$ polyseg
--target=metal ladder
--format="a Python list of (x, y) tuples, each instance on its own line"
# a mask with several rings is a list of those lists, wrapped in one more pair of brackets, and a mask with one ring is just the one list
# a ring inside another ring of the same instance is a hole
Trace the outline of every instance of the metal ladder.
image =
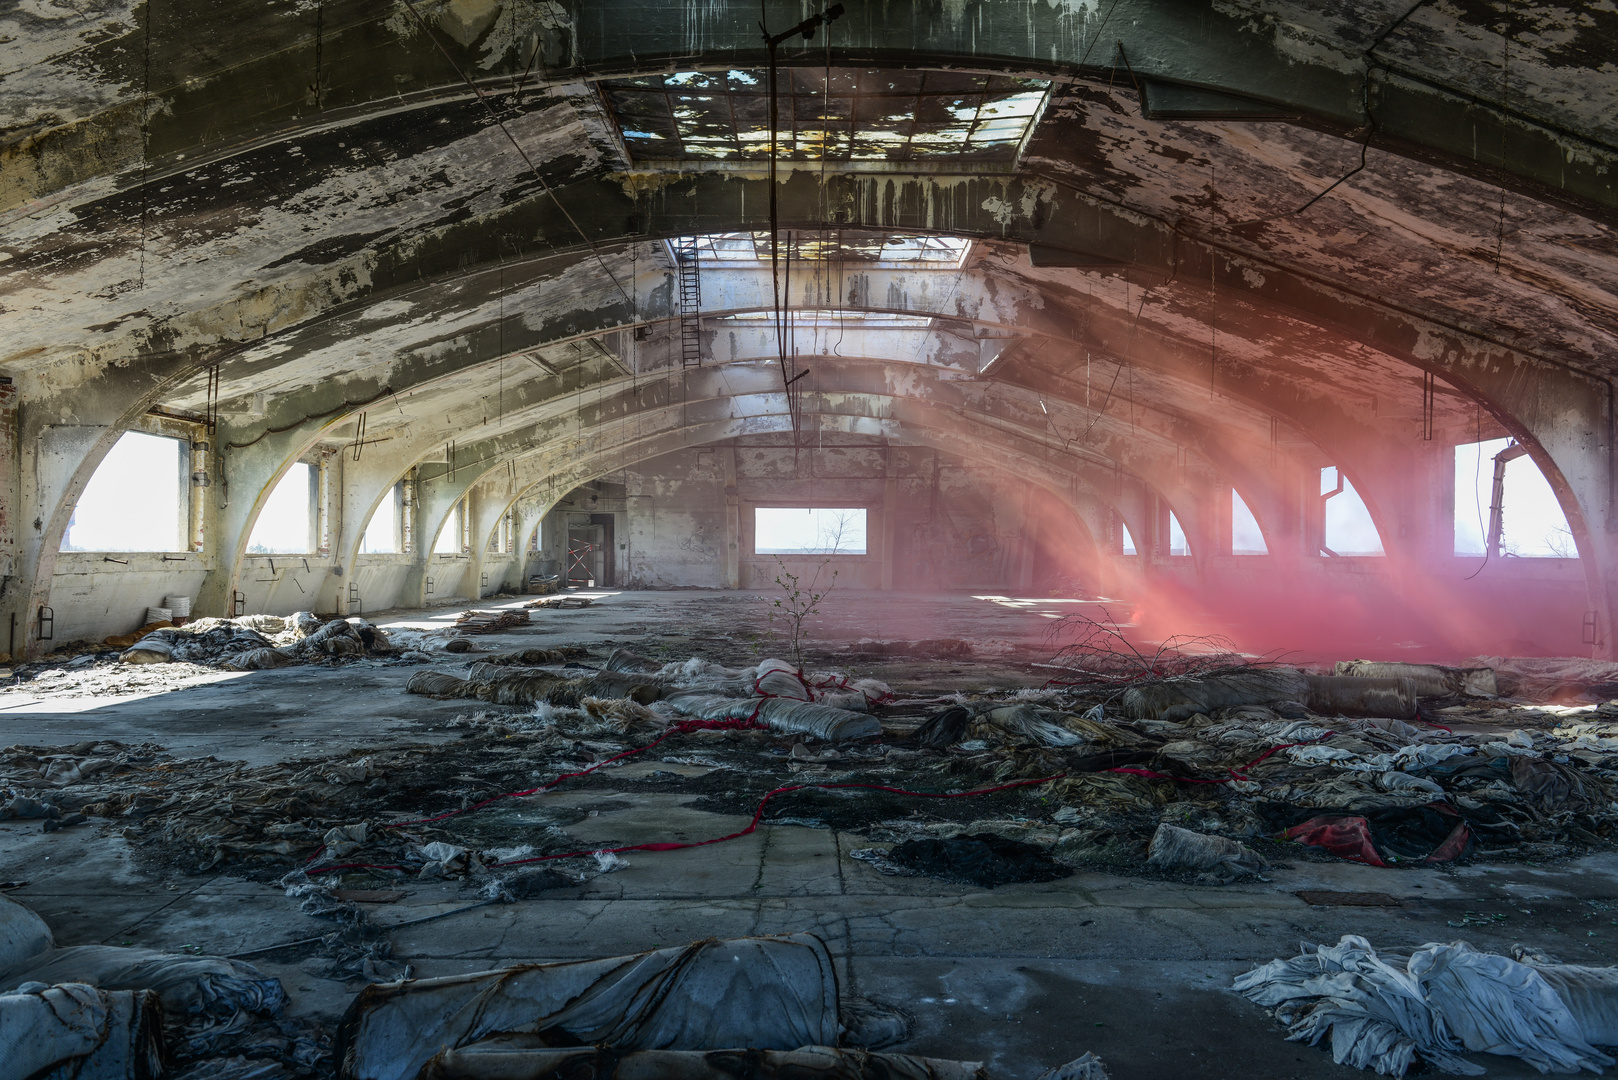
[(682, 367), (700, 366), (702, 356), (700, 312), (701, 298), (696, 237), (683, 237), (674, 243), (674, 253), (678, 275), (681, 355)]

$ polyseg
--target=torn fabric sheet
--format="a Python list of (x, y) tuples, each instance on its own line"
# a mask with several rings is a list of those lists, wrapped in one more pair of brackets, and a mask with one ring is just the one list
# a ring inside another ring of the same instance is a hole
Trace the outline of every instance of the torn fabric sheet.
[(825, 944), (810, 934), (712, 941), (601, 960), (513, 967), (505, 970), (368, 987), (356, 998), (338, 1028), (336, 1052), (341, 1080), (414, 1080), (435, 1055), (501, 1036), (557, 1039), (624, 1050), (718, 1050), (745, 1047), (780, 1050), (837, 1044), (840, 1032), (836, 978)]
[(1463, 943), (1424, 945), (1413, 953), (1378, 955), (1365, 938), (1347, 934), (1334, 946), (1310, 947), (1293, 959), (1278, 959), (1236, 978), (1232, 988), (1253, 1002), (1274, 1009), (1276, 1018), (1289, 1027), (1288, 1040), (1317, 1044), (1328, 1035), (1335, 1062), (1402, 1078), (1419, 1056), (1438, 1070), (1461, 1075), (1480, 1075), (1486, 1070), (1460, 1056), (1464, 1051), (1518, 1057), (1542, 1072), (1575, 1073), (1585, 1068), (1595, 1073), (1616, 1061), (1591, 1045), (1572, 1012), (1538, 969), (1500, 955), (1478, 952)]

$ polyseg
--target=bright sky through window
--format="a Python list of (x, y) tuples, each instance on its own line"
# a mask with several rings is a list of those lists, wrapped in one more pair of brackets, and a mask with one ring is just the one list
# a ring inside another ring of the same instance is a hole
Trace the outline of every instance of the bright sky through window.
[[(1346, 476), (1341, 476), (1335, 467), (1327, 466), (1321, 470), (1321, 495), (1328, 496), (1325, 503), (1324, 546), (1337, 556), (1377, 556), (1385, 554), (1379, 534), (1367, 507)], [(1336, 490), (1340, 479), (1342, 490)]]
[[(778, 154), (782, 160), (817, 161), (950, 159), (1012, 162), (1043, 105), (1050, 84), (1045, 80), (951, 72), (799, 67), (778, 69)], [(769, 155), (769, 91), (766, 71), (725, 72), (686, 72), (607, 81), (599, 84), (618, 121), (625, 145), (636, 160), (683, 158), (743, 160)]]
[(313, 466), (307, 463), (296, 463), (284, 475), (267, 500), (255, 524), (247, 551), (256, 554), (306, 554), (311, 552), (313, 531), (311, 517)]
[[(1502, 504), (1502, 552), (1516, 557), (1578, 557), (1567, 520), (1549, 484), (1531, 458), (1525, 455), (1506, 463)], [(1494, 456), (1506, 448), (1511, 440), (1504, 438), (1455, 447), (1454, 554), (1481, 556), (1484, 551), (1492, 500)]]
[(1122, 553), (1126, 555), (1134, 555), (1138, 554), (1136, 546), (1132, 536), (1126, 524), (1121, 521), (1119, 523)]
[(778, 508), (758, 507), (755, 511), (755, 554), (865, 554), (867, 550), (866, 529), (866, 510), (862, 508)]
[(1174, 556), (1185, 556), (1190, 554), (1187, 540), (1183, 528), (1175, 515), (1171, 511), (1169, 515), (1169, 555)]
[[(917, 264), (942, 269), (958, 269), (970, 246), (970, 239), (960, 237), (834, 230), (795, 231), (782, 236), (782, 254), (795, 260)], [(768, 231), (707, 234), (694, 237), (697, 260), (704, 263), (759, 263), (771, 260), (772, 246)]]
[(457, 502), (440, 532), (434, 547), (434, 553), (443, 554), (457, 554), (462, 552), (462, 523), (463, 505)]
[(1267, 545), (1256, 519), (1252, 512), (1238, 492), (1232, 489), (1232, 553), (1236, 555), (1267, 555)]
[(397, 525), (398, 495), (396, 486), (384, 497), (368, 524), (362, 539), (361, 553), (394, 553), (398, 551)]
[(135, 551), (168, 552), (183, 550), (181, 518), (181, 454), (184, 449), (180, 440), (136, 432), (125, 432), (97, 468), (78, 501), (62, 544), (62, 551)]
[[(856, 326), (868, 329), (928, 329), (932, 324), (933, 316), (913, 316), (880, 312), (813, 310), (796, 309), (791, 312), (791, 319), (794, 326)], [(722, 320), (742, 323), (755, 322), (774, 322), (774, 311), (751, 311), (722, 316)]]

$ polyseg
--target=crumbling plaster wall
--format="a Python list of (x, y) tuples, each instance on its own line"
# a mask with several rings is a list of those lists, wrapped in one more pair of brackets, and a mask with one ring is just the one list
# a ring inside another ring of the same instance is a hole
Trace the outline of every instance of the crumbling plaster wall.
[[(821, 566), (822, 557), (755, 555), (754, 510), (762, 506), (863, 508), (868, 512), (866, 553), (834, 556), (827, 572), (837, 570), (837, 588), (862, 589), (896, 588), (949, 591), (978, 588), (1005, 590), (1026, 586), (1033, 562), (1030, 483), (948, 454), (856, 437), (816, 437), (815, 444), (794, 452), (789, 436), (757, 436), (718, 445), (692, 448), (654, 458), (616, 474), (626, 489), (619, 532), (619, 586), (725, 588), (727, 551), (735, 544), (738, 587), (769, 590), (783, 567), (808, 579)], [(545, 556), (559, 561), (566, 514), (584, 509), (616, 513), (617, 501), (604, 500), (585, 508), (586, 496), (576, 491), (552, 510), (542, 531)], [(735, 498), (738, 514), (731, 520), (728, 499)]]

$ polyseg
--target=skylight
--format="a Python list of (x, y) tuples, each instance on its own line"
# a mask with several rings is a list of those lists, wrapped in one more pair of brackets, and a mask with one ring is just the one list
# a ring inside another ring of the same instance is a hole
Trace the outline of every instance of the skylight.
[[(783, 161), (908, 161), (936, 158), (983, 161), (1012, 161), (1043, 106), (1050, 84), (1045, 80), (949, 72), (802, 67), (777, 69), (779, 97), (778, 148)], [(626, 147), (636, 161), (675, 158), (743, 160), (769, 154), (769, 91), (766, 71), (721, 72), (685, 72), (603, 82), (600, 87), (617, 118)]]
[[(934, 317), (859, 310), (840, 311), (805, 309), (794, 309), (789, 313), (793, 324), (798, 327), (855, 325), (876, 329), (925, 329), (931, 326)], [(759, 322), (774, 320), (774, 311), (761, 310), (735, 313), (719, 317), (722, 321)]]
[[(915, 263), (946, 269), (959, 268), (971, 241), (965, 238), (925, 235), (830, 231), (792, 232), (789, 242), (783, 233), (783, 254), (794, 260)], [(738, 262), (752, 263), (770, 261), (772, 249), (769, 232), (737, 232), (694, 237), (698, 261), (707, 263)]]

